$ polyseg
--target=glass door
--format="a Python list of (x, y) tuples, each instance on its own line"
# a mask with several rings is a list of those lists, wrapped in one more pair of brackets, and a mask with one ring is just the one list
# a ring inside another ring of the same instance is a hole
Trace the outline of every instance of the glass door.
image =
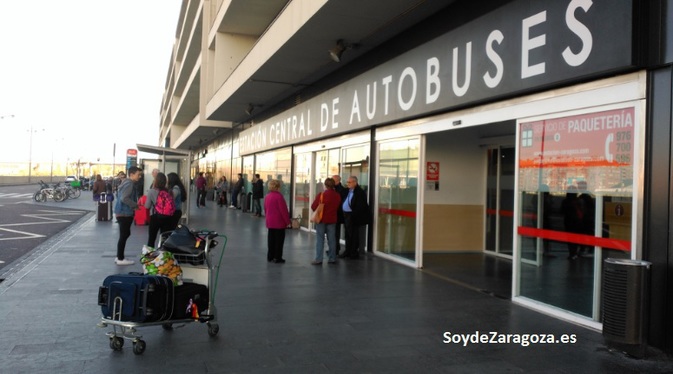
[(310, 205), (310, 182), (312, 178), (311, 173), (311, 162), (312, 152), (305, 152), (307, 153), (295, 154), (294, 199), (294, 204), (293, 215), (300, 218), (300, 223), (301, 227), (308, 229)]
[(486, 213), (486, 242), (485, 250), (491, 252), (511, 257), (513, 252), (514, 204), (514, 193), (515, 147), (500, 147), (488, 150)]
[(376, 248), (378, 252), (398, 257), (408, 261), (416, 262), (416, 240), (417, 209), (419, 170), (420, 138), (412, 138), (382, 142), (379, 145), (379, 154), (377, 206), (378, 212), (376, 222)]

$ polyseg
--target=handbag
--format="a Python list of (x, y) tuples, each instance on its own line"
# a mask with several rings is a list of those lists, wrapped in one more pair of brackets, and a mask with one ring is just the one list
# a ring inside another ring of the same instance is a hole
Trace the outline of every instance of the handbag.
[(192, 233), (188, 227), (183, 225), (178, 225), (176, 229), (172, 231), (168, 237), (163, 243), (163, 248), (174, 253), (191, 254), (189, 255), (199, 254), (204, 251), (205, 246), (201, 242), (202, 240)]
[(171, 232), (161, 246), (162, 249), (173, 253), (175, 259), (184, 264), (199, 265), (205, 263), (205, 238), (200, 237), (194, 233), (186, 226), (182, 225), (178, 225), (176, 229)]
[(291, 219), (291, 225), (292, 229), (299, 229), (301, 224), (301, 217), (300, 215), (296, 217)]
[(311, 218), (311, 221), (315, 223), (319, 223), (322, 221), (323, 215), (324, 206), (323, 199), (323, 193), (321, 193), (320, 196), (320, 202), (318, 205)]

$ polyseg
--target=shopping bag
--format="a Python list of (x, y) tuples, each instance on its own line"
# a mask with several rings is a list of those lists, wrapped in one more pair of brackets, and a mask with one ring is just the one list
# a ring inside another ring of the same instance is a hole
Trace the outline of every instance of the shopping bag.
[(183, 273), (181, 268), (171, 252), (160, 250), (144, 245), (142, 250), (141, 263), (143, 267), (144, 274), (153, 275), (160, 275), (168, 277), (172, 280), (174, 285), (178, 286), (183, 284)]

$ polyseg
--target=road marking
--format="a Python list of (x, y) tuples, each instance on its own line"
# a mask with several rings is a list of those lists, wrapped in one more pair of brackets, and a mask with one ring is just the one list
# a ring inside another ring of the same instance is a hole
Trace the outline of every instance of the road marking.
[(18, 198), (16, 199), (23, 198), (32, 198), (34, 194), (28, 193), (0, 193), (0, 198), (8, 198), (6, 199), (14, 198)]
[(17, 240), (30, 239), (46, 237), (45, 235), (36, 234), (22, 231), (14, 230), (9, 229), (0, 227), (0, 231), (1, 230), (18, 234), (22, 234), (26, 236), (20, 237), (16, 237), (0, 238), (0, 241), (9, 240)]
[(26, 214), (22, 214), (21, 217), (26, 217), (44, 220), (45, 221), (31, 222), (18, 223), (6, 224), (0, 224), (0, 227), (21, 226), (36, 225), (40, 225), (52, 223), (62, 223), (71, 222), (70, 220), (54, 218), (50, 218), (49, 216), (80, 216), (85, 212), (81, 211), (74, 211), (62, 212), (56, 211), (42, 210), (43, 213)]
[[(2, 224), (0, 226), (0, 230), (24, 235), (26, 236), (1, 238), (0, 241), (7, 240), (16, 240), (31, 239), (44, 237), (47, 235), (36, 234), (23, 231), (13, 230), (6, 227), (20, 226), (40, 225), (58, 223), (64, 223), (73, 222), (70, 220), (54, 218), (49, 216), (75, 216), (73, 215), (81, 216), (85, 211), (66, 211), (40, 210), (39, 213), (27, 214), (23, 214), (20, 216), (42, 220), (44, 221), (22, 223)], [(0, 236), (4, 236), (1, 233)]]

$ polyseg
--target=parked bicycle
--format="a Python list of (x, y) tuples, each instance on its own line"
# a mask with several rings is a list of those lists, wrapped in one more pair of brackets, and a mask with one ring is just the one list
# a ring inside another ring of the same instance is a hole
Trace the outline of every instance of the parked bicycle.
[(66, 198), (73, 199), (75, 199), (81, 196), (81, 190), (79, 187), (79, 185), (75, 186), (71, 185), (67, 185), (67, 184), (63, 186), (62, 187), (60, 182), (59, 182), (55, 184), (54, 188), (61, 190), (66, 196)]
[(60, 189), (55, 187), (50, 186), (41, 180), (40, 180), (39, 184), (41, 189), (35, 193), (33, 197), (36, 202), (46, 202), (50, 198), (57, 202), (62, 202), (67, 198), (67, 194)]

